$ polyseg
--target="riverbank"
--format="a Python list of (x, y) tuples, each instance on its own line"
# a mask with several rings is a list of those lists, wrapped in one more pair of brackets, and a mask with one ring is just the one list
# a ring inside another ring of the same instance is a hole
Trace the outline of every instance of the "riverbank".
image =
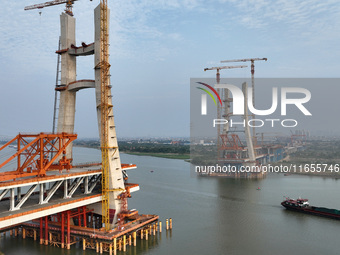
[(186, 160), (190, 159), (190, 154), (183, 154), (165, 153), (149, 153), (131, 152), (123, 151), (122, 153), (130, 154), (131, 155), (144, 156), (148, 156), (164, 158), (173, 159), (179, 159)]
[[(149, 152), (138, 152), (130, 151), (120, 150), (121, 153), (129, 154), (130, 155), (143, 156), (147, 156), (163, 158), (174, 159), (189, 160), (190, 158), (190, 154), (169, 153), (165, 153)], [(81, 147), (95, 149), (99, 150), (101, 149), (97, 146), (76, 145), (73, 146), (76, 147)]]

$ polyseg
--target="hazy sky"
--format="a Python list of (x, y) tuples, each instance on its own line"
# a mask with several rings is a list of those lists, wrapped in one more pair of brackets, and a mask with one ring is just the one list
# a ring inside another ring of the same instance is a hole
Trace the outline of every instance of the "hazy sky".
[[(256, 77), (339, 77), (340, 63), (340, 4), (338, 0), (284, 0), (280, 1), (252, 0), (219, 0), (215, 1), (199, 0), (153, 0), (149, 1), (109, 0), (111, 12), (111, 31), (110, 40), (111, 68), (115, 117), (118, 136), (123, 137), (152, 136), (189, 136), (189, 95), (190, 77), (214, 77), (215, 73), (202, 71), (206, 67), (219, 65), (219, 60), (255, 57), (267, 57), (269, 61), (256, 63)], [(59, 16), (65, 5), (49, 7), (40, 10), (24, 11), (24, 6), (42, 2), (42, 0), (2, 0), (0, 11), (0, 64), (0, 136), (14, 136), (19, 132), (34, 132), (51, 131), (56, 67), (56, 54), (59, 32)], [(81, 91), (77, 94), (76, 131), (80, 137), (98, 137), (96, 118), (94, 89)], [(81, 0), (74, 3), (74, 14), (77, 19), (76, 32), (78, 46), (83, 41), (87, 43), (93, 42), (93, 10), (100, 0)], [(93, 56), (78, 58), (77, 79), (93, 78)], [(242, 70), (222, 71), (222, 77), (250, 77), (250, 68)]]

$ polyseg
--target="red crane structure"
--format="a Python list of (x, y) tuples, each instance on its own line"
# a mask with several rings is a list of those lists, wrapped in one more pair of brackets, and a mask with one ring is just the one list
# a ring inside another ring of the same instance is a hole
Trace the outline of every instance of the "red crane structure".
[[(67, 159), (64, 154), (57, 164), (52, 163), (63, 153), (65, 154), (66, 147), (77, 138), (77, 134), (65, 134), (67, 133), (51, 134), (41, 133), (39, 134), (20, 134), (5, 144), (0, 148), (0, 152), (11, 145), (17, 147), (17, 152), (4, 161), (0, 165), (0, 169), (13, 160), (16, 160), (17, 164), (17, 169), (13, 171), (9, 171), (0, 173), (0, 181), (8, 181), (14, 179), (33, 176), (44, 177), (47, 171), (57, 169), (60, 171), (64, 169), (68, 170), (72, 168), (71, 159)], [(49, 161), (49, 156), (53, 150), (53, 158)]]

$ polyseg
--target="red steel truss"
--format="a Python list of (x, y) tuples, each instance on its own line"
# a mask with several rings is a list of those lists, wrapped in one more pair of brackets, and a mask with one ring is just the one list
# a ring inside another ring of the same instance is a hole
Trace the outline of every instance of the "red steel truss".
[[(77, 138), (77, 134), (69, 134), (65, 133), (53, 134), (39, 133), (41, 134), (19, 134), (0, 148), (0, 152), (7, 147), (14, 144), (17, 146), (17, 152), (0, 164), (0, 169), (15, 158), (17, 162), (17, 169), (13, 171), (9, 171), (0, 173), (0, 181), (6, 181), (18, 178), (33, 176), (42, 177), (46, 175), (46, 171), (51, 170), (55, 170), (72, 169), (71, 160), (65, 157), (66, 151), (66, 147)], [(57, 164), (53, 164), (53, 163), (62, 153), (63, 155)], [(49, 157), (53, 151), (52, 159), (49, 159)]]
[(244, 146), (240, 140), (239, 136), (236, 134), (227, 135), (229, 134), (222, 134), (224, 135), (220, 135), (222, 142), (219, 149), (222, 150), (243, 150), (245, 146)]

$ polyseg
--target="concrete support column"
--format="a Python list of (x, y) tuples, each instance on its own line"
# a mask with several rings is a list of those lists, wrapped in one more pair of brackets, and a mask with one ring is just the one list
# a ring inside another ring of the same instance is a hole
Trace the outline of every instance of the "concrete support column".
[[(60, 92), (60, 99), (59, 108), (58, 123), (57, 132), (74, 133), (75, 107), (76, 103), (76, 91), (68, 91), (67, 89)], [(75, 18), (67, 14), (63, 13), (60, 16), (60, 20), (61, 34), (60, 39), (61, 49), (66, 49), (71, 48), (71, 44), (76, 45), (75, 34)], [(71, 56), (68, 52), (64, 52), (61, 56), (61, 85), (67, 86), (71, 82), (76, 81), (76, 56)], [(72, 142), (66, 149), (66, 158), (72, 158)]]
[[(122, 172), (121, 168), (121, 164), (120, 155), (118, 149), (118, 144), (114, 119), (113, 111), (113, 107), (109, 107), (108, 118), (108, 141), (105, 141), (109, 148), (108, 153), (109, 165), (110, 169), (109, 180), (110, 189), (115, 191), (111, 191), (109, 197), (110, 210), (114, 210), (115, 212), (112, 222), (117, 222), (117, 216), (121, 211), (121, 200), (117, 199), (117, 196), (121, 194), (124, 187), (124, 181)], [(94, 59), (95, 73), (95, 89), (97, 110), (97, 114), (99, 134), (101, 134), (101, 69), (100, 67), (101, 59), (101, 8), (100, 3), (95, 9), (94, 13), (95, 23), (95, 55)], [(112, 97), (111, 90), (109, 90), (108, 97), (108, 105), (114, 105), (112, 102)], [(109, 23), (110, 17), (109, 9), (107, 19)], [(97, 213), (102, 214), (101, 208), (98, 208), (101, 210), (95, 211)], [(109, 85), (110, 87), (110, 72), (108, 74)], [(109, 24), (107, 25), (109, 30)], [(112, 229), (115, 226), (111, 226)]]
[[(255, 157), (255, 153), (253, 145), (252, 137), (250, 131), (250, 129), (248, 125), (246, 125), (245, 130), (246, 137), (246, 141), (248, 152), (249, 159), (252, 163), (251, 163), (247, 165), (253, 166), (256, 164), (254, 163), (256, 159)], [(242, 84), (242, 88), (244, 96), (244, 107), (245, 111), (244, 116), (245, 123), (248, 123), (248, 103), (247, 105), (248, 99), (248, 87), (246, 82)]]

